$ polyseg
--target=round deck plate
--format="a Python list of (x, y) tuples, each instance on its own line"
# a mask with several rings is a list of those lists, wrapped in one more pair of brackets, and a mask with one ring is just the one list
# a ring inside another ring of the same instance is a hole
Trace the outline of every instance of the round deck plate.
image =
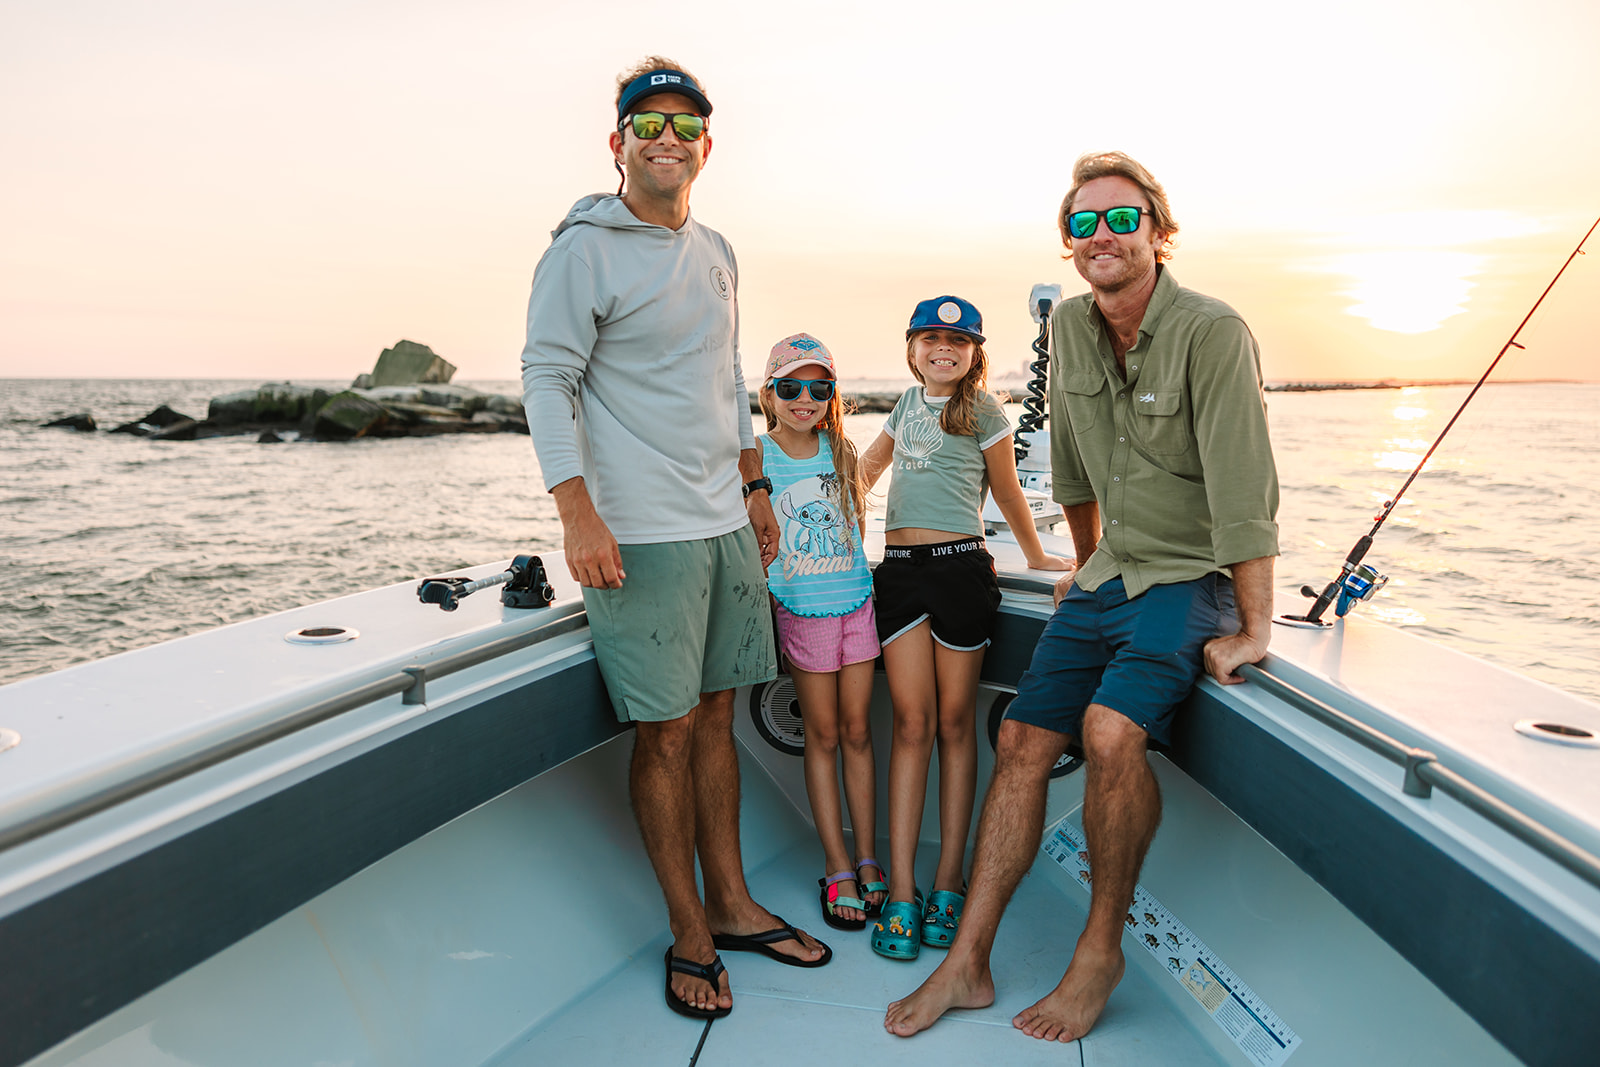
[(331, 626), (305, 627), (287, 633), (283, 639), (291, 643), (311, 645), (321, 645), (341, 643), (353, 640), (360, 636), (359, 631), (352, 628)]
[(1523, 719), (1514, 723), (1514, 729), (1525, 736), (1552, 743), (1577, 747), (1600, 748), (1600, 737), (1591, 731), (1578, 727), (1534, 719)]

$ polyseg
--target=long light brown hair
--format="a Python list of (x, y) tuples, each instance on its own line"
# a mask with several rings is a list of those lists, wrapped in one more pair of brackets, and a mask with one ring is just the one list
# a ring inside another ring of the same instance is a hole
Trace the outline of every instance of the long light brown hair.
[[(838, 484), (838, 503), (843, 512), (847, 526), (858, 526), (867, 514), (867, 489), (860, 470), (858, 453), (854, 444), (843, 430), (842, 420), (845, 415), (854, 413), (855, 403), (846, 403), (834, 379), (834, 392), (827, 405), (823, 417), (817, 421), (812, 433), (826, 433)], [(769, 379), (757, 393), (768, 433), (778, 426), (772, 383)]]
[[(987, 388), (988, 360), (982, 344), (975, 342), (972, 364), (967, 373), (956, 385), (955, 392), (944, 405), (939, 421), (941, 430), (953, 436), (973, 435), (977, 433), (976, 412), (981, 407), (998, 411), (1000, 402)], [(917, 330), (907, 341), (907, 362), (911, 372), (918, 382), (925, 385), (925, 381), (915, 362), (915, 342), (918, 334), (932, 330)]]

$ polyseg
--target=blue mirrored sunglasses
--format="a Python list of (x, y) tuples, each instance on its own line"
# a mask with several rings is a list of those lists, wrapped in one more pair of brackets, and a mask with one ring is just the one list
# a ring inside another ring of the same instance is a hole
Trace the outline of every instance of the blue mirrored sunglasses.
[(805, 380), (785, 377), (773, 379), (772, 386), (777, 398), (786, 401), (792, 401), (798, 398), (803, 390), (807, 392), (812, 400), (819, 403), (826, 403), (834, 396), (835, 383), (829, 379)]

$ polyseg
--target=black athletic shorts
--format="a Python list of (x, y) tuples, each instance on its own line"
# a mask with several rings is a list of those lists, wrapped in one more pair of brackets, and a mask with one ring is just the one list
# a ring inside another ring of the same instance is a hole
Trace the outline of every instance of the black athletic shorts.
[(884, 645), (929, 619), (934, 639), (952, 650), (968, 651), (986, 647), (993, 636), (1001, 596), (993, 560), (980, 536), (936, 544), (911, 546), (886, 546), (883, 559), (873, 574), (874, 606), (880, 643)]

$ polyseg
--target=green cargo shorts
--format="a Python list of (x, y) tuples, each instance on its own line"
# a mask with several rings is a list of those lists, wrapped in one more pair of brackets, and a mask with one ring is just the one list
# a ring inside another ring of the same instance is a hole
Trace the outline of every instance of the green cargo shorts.
[(700, 702), (700, 695), (769, 681), (777, 675), (767, 586), (753, 529), (747, 527), (710, 539), (619, 546), (626, 579), (620, 589), (582, 589), (597, 662), (620, 721), (666, 721), (684, 716)]

